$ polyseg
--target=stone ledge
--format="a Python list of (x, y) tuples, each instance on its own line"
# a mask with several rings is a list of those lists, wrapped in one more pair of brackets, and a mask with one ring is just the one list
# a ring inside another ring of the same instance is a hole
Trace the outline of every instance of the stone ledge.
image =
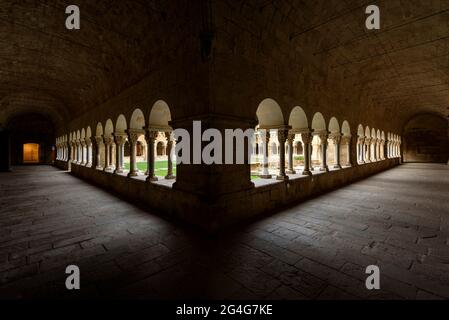
[[(358, 165), (311, 176), (299, 177), (288, 181), (270, 184), (247, 190), (213, 197), (201, 196), (159, 184), (145, 182), (144, 180), (129, 178), (123, 175), (118, 175), (71, 163), (71, 174), (132, 201), (136, 201), (168, 218), (174, 218), (183, 220), (208, 232), (214, 232), (247, 219), (260, 215), (276, 211), (304, 200), (310, 198), (391, 168), (399, 164), (399, 159), (387, 159), (382, 161)], [(55, 166), (67, 171), (68, 163), (61, 161), (56, 161)]]

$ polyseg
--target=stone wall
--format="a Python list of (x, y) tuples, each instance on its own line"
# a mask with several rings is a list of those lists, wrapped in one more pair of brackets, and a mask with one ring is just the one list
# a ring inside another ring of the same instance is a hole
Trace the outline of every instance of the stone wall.
[[(137, 178), (129, 178), (125, 176), (112, 174), (71, 163), (71, 174), (90, 182), (125, 198), (142, 204), (147, 208), (165, 217), (179, 219), (209, 232), (213, 232), (255, 216), (274, 211), (316, 195), (326, 192), (352, 182), (391, 168), (399, 163), (399, 159), (388, 159), (382, 161), (364, 164), (324, 173), (316, 174), (312, 176), (304, 176), (284, 182), (280, 182), (236, 192), (214, 196), (210, 196), (188, 192), (153, 183), (149, 183)], [(67, 162), (57, 161), (56, 166), (62, 169), (67, 169)]]

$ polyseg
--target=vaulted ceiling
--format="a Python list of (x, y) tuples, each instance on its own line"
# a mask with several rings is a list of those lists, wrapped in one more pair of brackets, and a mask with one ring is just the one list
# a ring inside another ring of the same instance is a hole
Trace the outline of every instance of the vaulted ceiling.
[(170, 32), (176, 17), (183, 14), (184, 6), (180, 8), (170, 1), (129, 0), (125, 1), (101, 0), (90, 1), (86, 0), (75, 1), (81, 11), (81, 29), (69, 31), (65, 26), (67, 15), (64, 9), (74, 1), (24, 0), (0, 0), (0, 112), (14, 111), (20, 113), (35, 111), (46, 113), (57, 122), (61, 119), (72, 119), (93, 107), (100, 104), (141, 79), (155, 68), (156, 56), (159, 60), (165, 55), (159, 48), (158, 43), (175, 40), (163, 36), (164, 32)]
[[(174, 24), (184, 13), (190, 1), (100, 0), (93, 1), (83, 0), (76, 1), (81, 9), (81, 31), (68, 31), (65, 27), (65, 9), (71, 2), (59, 0), (0, 0), (0, 113), (39, 111), (46, 113), (56, 121), (73, 118), (102, 103), (143, 78), (157, 67), (165, 53), (159, 49), (158, 43), (170, 41), (173, 47), (182, 46), (181, 38), (165, 36), (172, 34)], [(241, 0), (228, 3), (235, 7), (249, 7), (249, 19), (257, 19), (261, 29), (273, 20), (273, 16), (261, 14), (267, 6), (283, 14), (283, 18), (278, 26), (288, 30), (290, 42), (314, 59), (323, 72), (342, 81), (349, 94), (357, 96), (362, 103), (384, 110), (386, 116), (397, 116), (405, 119), (418, 112), (435, 112), (447, 118), (449, 102), (449, 0), (396, 0), (374, 1), (352, 0), (287, 0), (271, 1)], [(366, 30), (364, 8), (370, 4), (377, 4), (381, 9), (381, 29), (374, 32)]]
[[(273, 6), (283, 14), (282, 24), (288, 29), (290, 40), (299, 50), (308, 52), (317, 63), (318, 67), (331, 78), (335, 75), (347, 90), (345, 94), (356, 95), (361, 104), (384, 110), (383, 114), (388, 117), (401, 117), (405, 121), (414, 114), (424, 112), (437, 113), (446, 118), (449, 114), (449, 0), (393, 0), (375, 1), (353, 0), (343, 1), (339, 0), (313, 1), (291, 0), (293, 1), (266, 1), (264, 5)], [(379, 5), (381, 26), (380, 30), (369, 30), (365, 27), (366, 7), (372, 4)]]

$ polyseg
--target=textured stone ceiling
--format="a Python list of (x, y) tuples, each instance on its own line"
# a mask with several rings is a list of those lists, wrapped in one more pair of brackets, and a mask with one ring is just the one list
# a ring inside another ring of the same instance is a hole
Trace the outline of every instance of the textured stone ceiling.
[[(163, 37), (175, 30), (173, 26), (185, 12), (181, 9), (188, 6), (188, 1), (100, 0), (93, 1), (77, 0), (82, 15), (80, 32), (65, 30), (65, 7), (72, 3), (58, 0), (50, 1), (0, 0), (0, 110), (43, 111), (55, 118), (70, 119), (103, 102), (144, 77), (157, 67), (165, 53), (155, 44), (171, 41), (173, 49), (182, 45), (180, 37)], [(340, 80), (348, 95), (356, 95), (361, 104), (386, 110), (385, 115), (407, 117), (422, 111), (436, 112), (447, 118), (449, 102), (449, 0), (390, 0), (386, 1), (336, 0), (317, 1), (307, 0), (292, 0), (266, 1), (239, 1), (239, 5), (249, 5), (255, 10), (251, 13), (262, 30), (269, 22), (270, 16), (260, 14), (266, 6), (284, 14), (278, 27), (289, 33), (289, 41), (304, 54), (309, 54), (325, 75)], [(381, 31), (367, 31), (364, 27), (365, 18), (364, 9), (368, 4), (378, 4), (381, 9)]]
[[(445, 117), (449, 115), (449, 0), (404, 0), (370, 1), (352, 0), (348, 1), (330, 0), (328, 1), (283, 1), (277, 7), (285, 13), (291, 40), (300, 48), (306, 48), (318, 63), (320, 68), (331, 76), (338, 76), (347, 90), (347, 94), (356, 94), (363, 105), (385, 108), (385, 116), (400, 116), (405, 120), (412, 115), (421, 112), (435, 112)], [(364, 27), (365, 19), (364, 10), (368, 4), (375, 4), (380, 7), (381, 19), (381, 30), (369, 31)]]
[(147, 1), (129, 0), (125, 1), (97, 0), (93, 1), (81, 0), (75, 1), (81, 12), (81, 30), (70, 31), (65, 28), (65, 8), (73, 1), (25, 0), (0, 0), (0, 111), (18, 108), (24, 112), (30, 110), (47, 112), (54, 118), (60, 117), (70, 119), (103, 102), (141, 79), (155, 68), (154, 58), (164, 56), (156, 44), (172, 40), (161, 37), (160, 29), (171, 31), (171, 24), (167, 18), (176, 19), (176, 14), (182, 14), (181, 8), (170, 8), (170, 1)]

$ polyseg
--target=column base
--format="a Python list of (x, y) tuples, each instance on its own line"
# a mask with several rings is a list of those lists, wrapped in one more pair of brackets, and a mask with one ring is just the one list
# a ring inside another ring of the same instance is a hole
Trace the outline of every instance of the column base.
[(351, 163), (347, 163), (343, 165), (346, 167), (352, 167), (352, 164)]
[(103, 167), (99, 165), (98, 165), (94, 168), (97, 170), (103, 170)]
[(167, 180), (171, 180), (177, 178), (173, 175), (166, 175), (164, 178)]
[(287, 170), (286, 173), (289, 174), (296, 174), (296, 171), (294, 170)]
[(91, 168), (92, 167), (92, 163), (88, 163), (87, 162), (86, 167)]
[(321, 167), (319, 170), (319, 171), (324, 172), (329, 172), (329, 168), (327, 166), (325, 167)]
[(154, 176), (153, 177), (149, 176), (146, 178), (147, 183), (148, 182), (153, 182), (158, 181), (158, 178)]
[(124, 172), (123, 169), (116, 169), (115, 171), (114, 169), (114, 174), (120, 174)]
[(271, 179), (272, 177), (272, 175), (268, 174), (263, 174), (258, 176), (260, 177), (258, 178), (267, 179)]
[(282, 181), (286, 181), (290, 179), (289, 178), (287, 175), (278, 175), (277, 177), (276, 175), (276, 180)]
[(127, 177), (134, 177), (138, 176), (138, 173), (136, 172), (129, 172), (127, 175)]
[(334, 165), (334, 167), (332, 168), (337, 169), (342, 169), (342, 166), (340, 165)]
[(309, 170), (305, 170), (301, 173), (303, 174), (301, 175), (312, 176), (312, 172)]

